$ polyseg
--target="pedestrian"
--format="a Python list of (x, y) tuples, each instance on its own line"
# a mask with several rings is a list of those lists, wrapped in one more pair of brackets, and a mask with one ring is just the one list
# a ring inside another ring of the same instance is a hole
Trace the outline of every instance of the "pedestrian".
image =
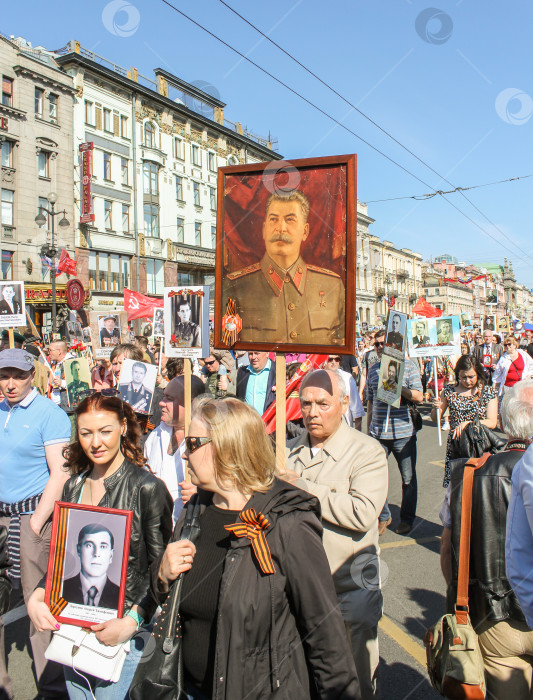
[[(502, 425), (509, 442), (503, 451), (491, 456), (474, 474), (472, 497), (471, 539), (469, 569), (468, 610), (471, 622), (477, 634), (484, 662), (488, 698), (512, 698), (516, 700), (525, 700), (531, 697), (533, 674), (533, 632), (529, 629), (517, 598), (506, 575), (505, 566), (506, 523), (512, 488), (511, 478), (516, 464), (523, 456), (533, 434), (533, 381), (528, 397), (526, 388), (520, 382), (507, 392), (502, 402)], [(466, 459), (452, 461), (450, 482), (441, 512), (441, 520), (444, 526), (441, 542), (441, 566), (447, 585), (447, 612), (453, 614), (457, 596), (458, 567), (460, 555), (462, 481)]]
[[(63, 502), (133, 511), (131, 537), (127, 566), (124, 607), (124, 616), (90, 626), (97, 640), (105, 645), (115, 645), (130, 640), (130, 648), (119, 679), (116, 683), (99, 679), (97, 667), (94, 675), (82, 676), (69, 666), (63, 666), (69, 697), (73, 700), (113, 700), (127, 697), (130, 684), (148, 636), (145, 629), (140, 629), (151, 620), (157, 606), (149, 591), (149, 567), (164, 551), (172, 530), (172, 500), (164, 483), (147, 470), (140, 443), (140, 429), (132, 408), (119, 397), (96, 392), (85, 399), (76, 407), (77, 427), (77, 439), (65, 450), (66, 466), (65, 475), (72, 474), (65, 486), (61, 498)], [(28, 613), (34, 625), (41, 631), (57, 630), (57, 622), (44, 601), (45, 588), (37, 587), (28, 602)]]
[(528, 379), (533, 377), (533, 358), (530, 357), (527, 352), (519, 348), (519, 340), (513, 335), (508, 335), (504, 341), (505, 352), (501, 357), (496, 366), (493, 377), (493, 385), (499, 396), (501, 397), (505, 391), (521, 380)]
[[(162, 604), (171, 583), (184, 571), (179, 617), (181, 622), (180, 665), (184, 672), (176, 678), (186, 699), (205, 700), (216, 696), (220, 700), (266, 700), (280, 697), (350, 700), (359, 698), (356, 673), (349, 651), (321, 538), (320, 507), (317, 498), (275, 478), (275, 455), (259, 415), (250, 406), (232, 397), (220, 400), (199, 399), (194, 408), (184, 456), (188, 461), (191, 477), (198, 490), (187, 508), (192, 509), (199, 503), (199, 535), (194, 543), (179, 539), (186, 519), (183, 512), (164, 555), (153, 567), (153, 591)], [(150, 697), (151, 685), (140, 686), (138, 697)], [(247, 529), (253, 524), (255, 534), (252, 538)], [(144, 672), (138, 676), (141, 685)]]
[(74, 353), (69, 352), (67, 343), (63, 340), (56, 340), (51, 343), (49, 347), (49, 355), (51, 370), (49, 378), (48, 398), (70, 415), (73, 411), (69, 408), (64, 367), (64, 361), (77, 357)]
[(135, 336), (134, 345), (140, 349), (143, 355), (142, 361), (150, 364), (154, 364), (154, 357), (149, 348), (148, 338), (143, 335)]
[(437, 411), (439, 409), (441, 420), (448, 409), (450, 429), (448, 436), (445, 460), (444, 487), (448, 487), (450, 475), (450, 456), (453, 440), (460, 437), (466, 426), (478, 417), (481, 423), (491, 429), (496, 428), (498, 416), (498, 405), (496, 389), (487, 385), (487, 377), (481, 365), (473, 355), (460, 356), (455, 367), (455, 384), (446, 384), (438, 397), (434, 399), (431, 414), (432, 421), (437, 421)]
[(115, 385), (111, 362), (109, 358), (100, 358), (97, 362), (91, 373), (91, 378), (92, 386), (95, 390), (100, 391), (107, 388), (113, 388)]
[(493, 330), (484, 329), (483, 334), (483, 342), (480, 344), (475, 346), (472, 354), (483, 366), (487, 375), (489, 387), (492, 383), (492, 377), (494, 370), (504, 351), (504, 348), (499, 344), (494, 341)]
[[(0, 352), (0, 389), (5, 398), (0, 405), (3, 429), (0, 434), (0, 526), (8, 527), (10, 535), (10, 558), (13, 564), (9, 577), (21, 583), (25, 604), (41, 579), (46, 575), (51, 533), (51, 516), (55, 501), (59, 500), (68, 474), (63, 468), (64, 461), (62, 453), (70, 440), (71, 428), (69, 418), (55, 403), (40, 395), (32, 385), (35, 370), (33, 355), (22, 349), (10, 349)], [(50, 632), (40, 632), (30, 625), (30, 639), (38, 692), (44, 696), (61, 697), (65, 690), (62, 668), (58, 665), (46, 662), (44, 654), (50, 640)], [(3, 647), (0, 651), (0, 677), (7, 678)]]
[(362, 418), (365, 414), (364, 408), (360, 399), (356, 382), (354, 376), (347, 371), (340, 368), (341, 363), (341, 356), (337, 355), (329, 355), (326, 363), (326, 368), (340, 373), (345, 383), (346, 394), (349, 398), (349, 404), (345, 414), (345, 418), (349, 426), (361, 431), (362, 422)]
[(372, 367), (380, 362), (380, 356), (378, 356), (374, 343), (375, 341), (375, 336), (379, 333), (385, 334), (385, 330), (379, 331), (372, 338), (369, 336), (365, 336), (365, 343), (369, 343), (372, 342), (372, 348), (369, 344), (362, 360), (362, 368), (361, 379), (359, 385), (359, 394), (363, 404), (367, 404), (366, 385), (369, 373)]
[[(248, 351), (249, 365), (238, 369), (237, 378), (236, 397), (251, 405), (261, 416), (275, 399), (275, 393), (274, 388), (276, 381), (276, 369), (275, 364), (269, 357), (267, 352)], [(284, 390), (283, 386), (280, 390)]]
[(203, 360), (204, 365), (201, 370), (201, 378), (205, 384), (205, 390), (213, 396), (222, 397), (226, 395), (228, 386), (227, 373), (227, 368), (212, 353)]
[(376, 440), (348, 426), (343, 417), (349, 402), (343, 377), (335, 370), (315, 370), (304, 377), (300, 386), (300, 400), (303, 419), (306, 431), (288, 445), (287, 472), (281, 477), (320, 499), (324, 532), (324, 544), (361, 688), (361, 697), (365, 700), (378, 697), (377, 681), (379, 658), (377, 626), (382, 613), (382, 601), (378, 536), (378, 518), (386, 499), (388, 483), (388, 472), (385, 452)]
[[(144, 454), (152, 472), (158, 477), (164, 481), (174, 501), (173, 520), (177, 521), (183, 507), (182, 490), (185, 486), (185, 467), (183, 461), (185, 429), (185, 399), (184, 376), (173, 378), (166, 386), (160, 401), (161, 409), (161, 422), (149, 435), (144, 446)], [(205, 392), (204, 383), (197, 377), (191, 375), (191, 400)]]
[[(411, 532), (416, 515), (417, 493), (416, 462), (417, 458), (417, 437), (407, 402), (423, 403), (423, 391), (419, 369), (411, 359), (405, 358), (401, 392), (402, 401), (398, 409), (377, 399), (377, 394), (380, 365), (374, 364), (370, 370), (367, 383), (367, 433), (379, 441), (384, 448), (387, 456), (392, 453), (397, 463), (402, 479), (402, 496), (400, 512), (400, 521), (395, 530), (397, 534), (405, 535)], [(387, 502), (380, 516), (380, 532), (384, 531), (393, 520)], [(385, 332), (381, 331), (376, 333), (374, 342), (376, 353), (380, 361), (383, 355)]]

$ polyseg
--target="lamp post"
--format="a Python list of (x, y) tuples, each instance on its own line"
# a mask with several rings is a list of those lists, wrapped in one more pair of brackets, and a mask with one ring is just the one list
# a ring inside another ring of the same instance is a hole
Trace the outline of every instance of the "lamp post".
[(48, 222), (45, 213), (49, 216), (51, 221), (50, 242), (45, 244), (41, 248), (41, 254), (50, 258), (52, 262), (51, 269), (52, 301), (52, 331), (54, 334), (57, 330), (56, 325), (57, 298), (56, 295), (56, 269), (55, 258), (58, 252), (55, 246), (55, 216), (63, 215), (58, 224), (60, 228), (66, 228), (71, 224), (66, 217), (66, 210), (55, 212), (55, 204), (57, 200), (57, 193), (51, 192), (48, 196), (49, 208), (39, 207), (39, 212), (35, 219), (35, 221), (40, 228)]

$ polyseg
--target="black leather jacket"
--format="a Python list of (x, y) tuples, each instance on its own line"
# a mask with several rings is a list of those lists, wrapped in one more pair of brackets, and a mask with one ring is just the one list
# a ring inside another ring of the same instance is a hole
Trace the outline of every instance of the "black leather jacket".
[[(475, 472), (472, 499), (472, 515), (469, 584), (469, 613), (474, 628), (484, 622), (495, 622), (507, 619), (526, 621), (506, 574), (505, 557), (506, 519), (512, 487), (511, 480), (513, 468), (523, 455), (527, 446), (523, 443), (513, 441), (508, 444), (505, 450), (490, 457), (482, 468)], [(452, 580), (447, 593), (447, 610), (452, 613), (456, 602), (461, 518), (462, 481), (466, 459), (451, 462), (451, 497), (450, 501), (452, 558)]]
[[(104, 481), (105, 494), (98, 506), (132, 511), (133, 515), (132, 522), (130, 547), (127, 571), (125, 599), (125, 612), (136, 604), (143, 608), (145, 620), (150, 620), (157, 606), (150, 593), (150, 565), (161, 556), (172, 533), (172, 521), (173, 501), (164, 482), (149, 472), (125, 460), (121, 467)], [(62, 501), (77, 503), (88, 472), (84, 472), (69, 479), (64, 488)]]

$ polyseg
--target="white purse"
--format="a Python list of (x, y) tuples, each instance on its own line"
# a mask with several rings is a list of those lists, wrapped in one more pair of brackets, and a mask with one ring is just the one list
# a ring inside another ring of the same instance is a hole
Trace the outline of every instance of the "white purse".
[(77, 672), (85, 673), (106, 681), (117, 682), (120, 677), (126, 657), (130, 650), (130, 640), (117, 645), (109, 646), (99, 642), (94, 633), (80, 627), (66, 624), (62, 624), (59, 630), (53, 633), (51, 642), (45, 652), (45, 658), (50, 661), (54, 661), (70, 667)]

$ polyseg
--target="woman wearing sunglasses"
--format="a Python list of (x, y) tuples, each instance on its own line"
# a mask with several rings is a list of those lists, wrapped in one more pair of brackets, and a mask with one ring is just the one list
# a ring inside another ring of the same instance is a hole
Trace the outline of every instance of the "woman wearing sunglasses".
[[(192, 482), (199, 489), (187, 507), (189, 515), (197, 502), (200, 506), (199, 533), (194, 542), (179, 539), (188, 513), (183, 512), (163, 557), (152, 568), (154, 593), (162, 604), (174, 579), (184, 573), (179, 604), (181, 635), (180, 663), (184, 697), (193, 700), (216, 697), (221, 700), (263, 700), (280, 696), (296, 700), (313, 697), (346, 700), (360, 697), (356, 675), (321, 538), (319, 501), (313, 496), (275, 478), (275, 457), (259, 414), (248, 405), (232, 397), (220, 400), (201, 398), (195, 401), (185, 453)], [(140, 692), (149, 697), (149, 687), (143, 688), (139, 672)]]
[(503, 344), (505, 351), (496, 366), (493, 377), (493, 382), (494, 388), (498, 391), (499, 397), (502, 397), (506, 390), (522, 379), (533, 378), (533, 360), (528, 353), (520, 349), (518, 339), (513, 335), (508, 335), (505, 339)]
[[(140, 444), (140, 429), (132, 408), (115, 395), (116, 389), (108, 389), (88, 395), (76, 408), (77, 434), (75, 441), (65, 450), (66, 466), (73, 475), (65, 485), (61, 501), (133, 511), (133, 515), (126, 583), (124, 616), (91, 627), (99, 641), (107, 645), (116, 645), (131, 639), (130, 648), (119, 680), (115, 684), (89, 675), (90, 689), (85, 679), (69, 668), (64, 667), (69, 697), (77, 699), (122, 700), (128, 697), (128, 690), (136, 667), (141, 657), (147, 635), (138, 631), (141, 626), (150, 621), (157, 607), (149, 591), (149, 566), (163, 554), (172, 529), (172, 500), (164, 483), (145, 469), (145, 461)], [(28, 602), (28, 613), (37, 630), (57, 630), (59, 626), (44, 601), (44, 588), (37, 588)]]

